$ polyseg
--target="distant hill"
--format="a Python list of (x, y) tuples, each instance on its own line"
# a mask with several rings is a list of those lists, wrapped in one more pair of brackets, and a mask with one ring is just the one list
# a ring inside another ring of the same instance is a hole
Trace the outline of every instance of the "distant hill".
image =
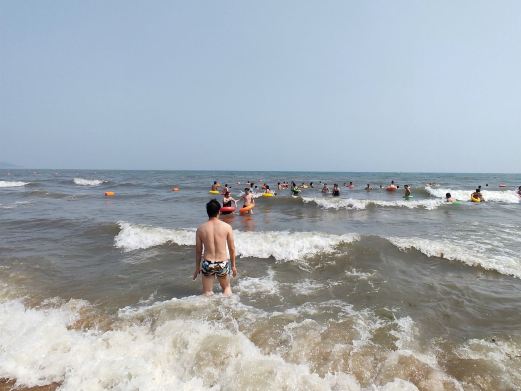
[(22, 167), (6, 162), (0, 162), (0, 169), (13, 169), (20, 168)]

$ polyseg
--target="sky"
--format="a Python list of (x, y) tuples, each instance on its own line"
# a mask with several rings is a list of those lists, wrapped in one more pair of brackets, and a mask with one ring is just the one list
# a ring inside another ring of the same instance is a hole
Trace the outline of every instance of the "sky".
[(29, 168), (260, 170), (448, 172), (521, 172), (521, 1), (442, 0), (438, 1), (284, 1), (278, 0), (248, 1), (146, 1), (4, 0), (0, 2), (0, 160)]

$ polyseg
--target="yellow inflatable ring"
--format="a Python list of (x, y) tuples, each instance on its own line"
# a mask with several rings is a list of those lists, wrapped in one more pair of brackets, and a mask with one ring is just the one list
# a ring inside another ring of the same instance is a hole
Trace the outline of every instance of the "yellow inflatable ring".
[(471, 202), (480, 203), (481, 201), (479, 198), (471, 197)]
[(220, 192), (216, 190), (210, 190), (209, 193), (212, 194), (220, 194)]

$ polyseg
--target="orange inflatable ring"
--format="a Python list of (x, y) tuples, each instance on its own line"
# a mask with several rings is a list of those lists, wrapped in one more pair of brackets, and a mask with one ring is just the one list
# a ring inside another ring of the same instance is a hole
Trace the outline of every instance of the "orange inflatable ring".
[(111, 197), (115, 196), (115, 192), (111, 191), (108, 191), (103, 194), (107, 197)]
[(239, 210), (240, 214), (244, 214), (253, 209), (255, 205), (253, 204), (251, 204), (247, 206), (242, 208)]

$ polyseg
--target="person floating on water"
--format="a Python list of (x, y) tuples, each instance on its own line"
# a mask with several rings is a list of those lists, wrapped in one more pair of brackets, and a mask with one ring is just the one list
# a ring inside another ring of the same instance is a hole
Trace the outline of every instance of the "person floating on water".
[[(200, 225), (196, 232), (196, 251), (195, 270), (193, 276), (194, 281), (201, 272), (202, 274), (202, 286), (203, 294), (208, 296), (213, 294), (213, 286), (215, 277), (217, 277), (224, 295), (229, 296), (232, 294), (230, 279), (230, 273), (233, 277), (237, 276), (233, 231), (232, 227), (228, 224), (219, 220), (219, 211), (221, 206), (217, 200), (213, 199), (206, 204), (206, 208), (208, 216), (208, 221)], [(229, 257), (226, 250), (228, 248)]]
[(485, 202), (485, 200), (480, 190), (480, 187), (478, 187), (475, 192), (471, 194), (471, 199), (472, 201), (477, 200), (479, 200), (479, 202)]
[(323, 187), (321, 191), (321, 192), (325, 194), (325, 193), (329, 193), (329, 188), (328, 188), (326, 183), (324, 183)]
[(449, 203), (455, 202), (457, 200), (451, 196), (451, 193), (446, 193), (445, 197), (445, 201)]
[(334, 196), (340, 196), (340, 193), (339, 189), (338, 184), (334, 184), (332, 192), (333, 197)]
[[(242, 201), (243, 199), (243, 208), (252, 205), (256, 204), (255, 203), (253, 196), (251, 193), (249, 188), (245, 188), (244, 190), (244, 194), (241, 198)], [(253, 215), (253, 209), (248, 210), (246, 213)]]
[(406, 198), (410, 198), (412, 197), (411, 188), (410, 190), (410, 185), (405, 185), (404, 188), (404, 197)]
[(211, 191), (218, 191), (219, 186), (217, 181), (214, 181), (211, 187)]
[(264, 192), (264, 193), (269, 194), (273, 194), (273, 192), (270, 188), (269, 185), (265, 185)]
[(237, 200), (236, 200), (231, 196), (229, 191), (226, 191), (223, 196), (223, 201), (222, 206), (225, 207), (231, 207), (232, 205), (232, 201), (235, 205), (235, 208), (237, 208)]
[(369, 183), (368, 183), (364, 190), (367, 191), (371, 191), (372, 189)]
[(298, 196), (301, 191), (299, 187), (298, 187), (294, 181), (292, 181), (291, 190), (293, 196)]
[(350, 188), (350, 189), (354, 187), (353, 183), (351, 180), (348, 185), (345, 186), (349, 188)]

